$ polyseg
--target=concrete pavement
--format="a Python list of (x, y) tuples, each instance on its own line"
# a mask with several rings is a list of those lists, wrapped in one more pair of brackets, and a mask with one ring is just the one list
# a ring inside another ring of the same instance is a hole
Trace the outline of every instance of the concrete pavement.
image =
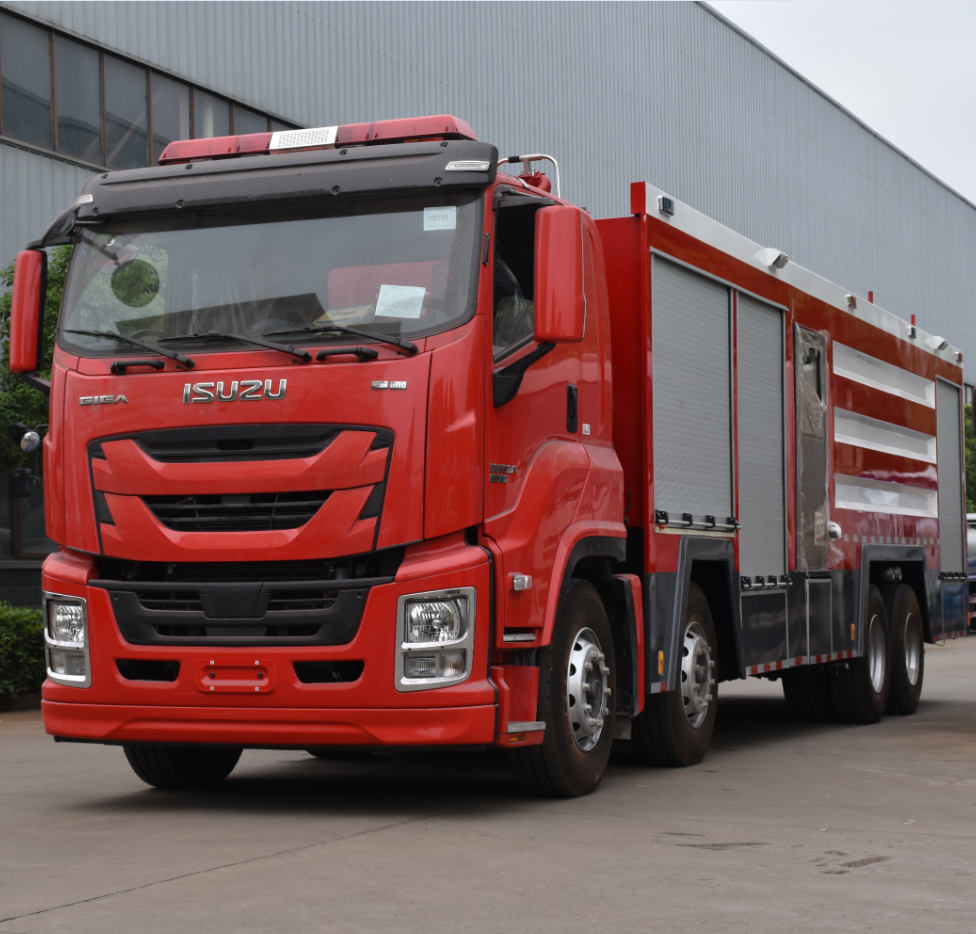
[(644, 769), (629, 762), (621, 749), (596, 794), (569, 802), (521, 798), (500, 754), (376, 755), (326, 762), (299, 752), (248, 751), (227, 783), (214, 792), (179, 794), (152, 790), (135, 778), (119, 748), (53, 744), (35, 712), (0, 715), (0, 934), (226, 932), (593, 932), (976, 931), (976, 638), (928, 648), (923, 699), (915, 717), (885, 719), (877, 726), (799, 725), (787, 722), (779, 684), (751, 681), (723, 685), (713, 748), (700, 766), (685, 770)]

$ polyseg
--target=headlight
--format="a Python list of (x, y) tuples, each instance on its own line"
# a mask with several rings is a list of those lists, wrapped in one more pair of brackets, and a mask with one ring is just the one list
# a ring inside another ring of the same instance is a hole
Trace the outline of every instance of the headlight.
[(455, 599), (445, 600), (408, 602), (406, 606), (406, 629), (404, 641), (411, 643), (437, 643), (457, 641), (461, 637), (463, 616), (462, 604), (467, 602), (463, 596)]
[(90, 686), (90, 660), (86, 601), (82, 598), (44, 592), (42, 596), (45, 626), (44, 630), (47, 673), (50, 679), (59, 684), (85, 688)]
[(52, 641), (57, 644), (82, 646), (84, 642), (85, 626), (85, 607), (77, 603), (64, 603), (52, 600), (48, 602), (49, 622), (49, 630)]
[(400, 691), (424, 690), (463, 682), (470, 676), (476, 613), (476, 589), (471, 587), (402, 596), (398, 601), (398, 629), (401, 635), (397, 653), (396, 688)]

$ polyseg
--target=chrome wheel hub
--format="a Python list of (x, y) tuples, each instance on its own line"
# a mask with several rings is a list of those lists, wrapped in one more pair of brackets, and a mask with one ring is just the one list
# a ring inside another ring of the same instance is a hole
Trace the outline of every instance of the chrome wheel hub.
[(921, 622), (915, 614), (909, 614), (906, 620), (904, 638), (905, 668), (908, 680), (912, 687), (917, 685), (921, 663), (921, 656), (923, 651), (922, 640)]
[(871, 682), (873, 691), (877, 694), (881, 692), (884, 682), (886, 658), (884, 635), (882, 627), (884, 623), (879, 616), (875, 615), (870, 618), (867, 643), (867, 657)]
[(692, 622), (685, 631), (681, 653), (680, 687), (685, 714), (692, 728), (698, 728), (704, 721), (713, 698), (712, 689), (715, 684), (715, 679), (711, 677), (715, 664), (712, 658), (712, 648), (708, 645), (703, 628), (698, 622)]
[(584, 751), (590, 751), (599, 741), (609, 710), (609, 700), (611, 692), (609, 685), (609, 669), (597, 638), (591, 629), (585, 628), (579, 631), (573, 640), (567, 672), (567, 700), (570, 723), (577, 745)]

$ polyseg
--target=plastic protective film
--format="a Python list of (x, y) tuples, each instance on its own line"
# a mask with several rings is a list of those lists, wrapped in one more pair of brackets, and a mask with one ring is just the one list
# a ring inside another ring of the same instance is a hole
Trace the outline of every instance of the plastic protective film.
[(825, 569), (828, 564), (828, 528), (829, 514), (828, 481), (827, 407), (826, 334), (807, 330), (794, 325), (794, 355), (796, 422), (796, 486), (797, 504), (796, 569), (801, 570)]

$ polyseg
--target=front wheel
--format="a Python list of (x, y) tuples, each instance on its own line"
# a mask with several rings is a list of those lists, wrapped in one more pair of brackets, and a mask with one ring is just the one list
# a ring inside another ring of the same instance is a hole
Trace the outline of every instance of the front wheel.
[(242, 753), (240, 748), (218, 748), (199, 746), (174, 746), (143, 744), (136, 745), (128, 744), (124, 747), (125, 756), (136, 775), (147, 784), (163, 789), (197, 789), (215, 786), (227, 778), (236, 765)]
[(709, 746), (716, 718), (718, 690), (714, 673), (717, 644), (710, 608), (703, 590), (697, 583), (691, 583), (687, 617), (681, 634), (679, 682), (676, 689), (647, 697), (645, 709), (632, 723), (632, 745), (636, 758), (644, 764), (678, 767), (694, 765), (702, 760)]
[(615, 721), (614, 693), (616, 689), (612, 635), (606, 611), (596, 589), (586, 581), (574, 580), (562, 602), (555, 621), (551, 645), (541, 652), (538, 718), (546, 723), (543, 744), (508, 751), (513, 774), (523, 787), (536, 795), (574, 797), (590, 793), (599, 785), (609, 760)]

